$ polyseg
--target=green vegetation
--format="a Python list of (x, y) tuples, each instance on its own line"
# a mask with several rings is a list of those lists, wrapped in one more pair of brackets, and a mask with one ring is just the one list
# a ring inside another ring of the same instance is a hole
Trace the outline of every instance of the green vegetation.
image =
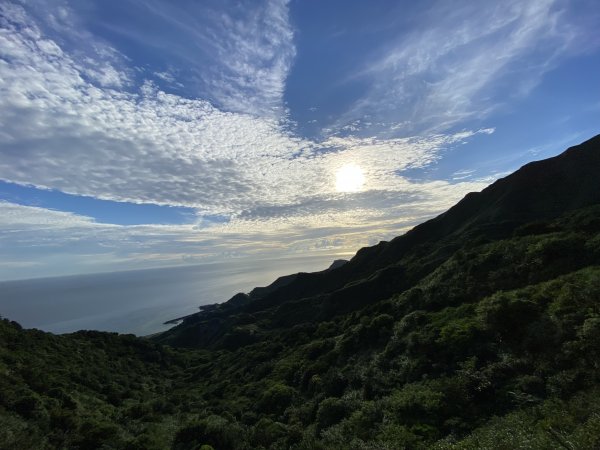
[[(600, 447), (600, 206), (594, 201), (556, 200), (560, 207), (547, 214), (549, 202), (518, 216), (500, 202), (516, 193), (504, 183), (482, 203), (475, 197), (468, 197), (447, 213), (391, 242), (362, 251), (349, 263), (327, 273), (301, 274), (281, 280), (277, 286), (204, 311), (155, 339), (87, 331), (61, 336), (21, 328), (9, 320), (0, 321), (0, 448), (21, 449), (69, 448), (84, 449), (421, 449), (583, 449)], [(495, 194), (497, 213), (481, 212)], [(597, 196), (590, 181), (578, 183)], [(497, 227), (481, 220), (491, 216)]]

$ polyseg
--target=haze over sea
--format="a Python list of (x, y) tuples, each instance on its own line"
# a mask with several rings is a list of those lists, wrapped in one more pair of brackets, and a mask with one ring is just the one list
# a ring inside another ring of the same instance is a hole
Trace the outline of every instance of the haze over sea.
[(318, 257), (298, 257), (267, 261), (234, 260), (230, 262), (143, 270), (10, 281), (0, 282), (0, 301), (2, 315), (18, 322), (26, 328), (36, 328), (57, 333), (66, 333), (84, 329), (89, 329), (146, 335), (167, 329), (170, 325), (163, 325), (165, 321), (197, 312), (198, 306), (225, 301), (238, 292), (249, 292), (254, 287), (267, 285), (280, 276), (301, 271), (311, 272), (326, 269), (332, 261), (332, 257), (323, 255)]

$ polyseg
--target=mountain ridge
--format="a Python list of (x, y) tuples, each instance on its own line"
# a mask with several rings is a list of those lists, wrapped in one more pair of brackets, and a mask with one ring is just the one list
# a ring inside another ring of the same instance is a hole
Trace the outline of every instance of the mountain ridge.
[[(467, 238), (494, 239), (510, 236), (516, 228), (532, 220), (546, 220), (566, 212), (600, 202), (600, 182), (594, 171), (600, 166), (600, 134), (552, 158), (528, 163), (513, 173), (496, 181), (481, 191), (470, 193), (447, 211), (417, 226), (388, 242), (383, 241), (374, 246), (360, 249), (353, 258), (334, 272), (299, 273), (281, 277), (267, 288), (256, 288), (246, 302), (238, 303), (233, 309), (240, 308), (245, 312), (252, 313), (275, 307), (281, 303), (306, 299), (326, 308), (315, 307), (310, 319), (317, 319), (320, 314), (327, 315), (326, 309), (346, 310), (354, 306), (343, 305), (341, 298), (355, 299), (360, 296), (367, 296), (355, 307), (360, 307), (371, 301), (378, 301), (405, 289), (440, 265), (458, 248), (456, 242)], [(428, 262), (426, 257), (419, 271), (407, 280), (405, 270), (397, 264), (406, 254), (436, 242), (446, 242)], [(203, 312), (186, 317), (177, 330), (169, 330), (158, 337), (158, 341), (175, 345), (181, 345), (191, 339), (189, 330), (184, 331), (183, 339), (176, 337), (177, 332), (202, 320)], [(212, 345), (217, 337), (212, 332), (208, 341), (196, 340), (193, 345)], [(210, 312), (227, 310), (231, 315), (233, 305), (226, 302)], [(214, 314), (208, 317), (213, 330), (218, 319)], [(581, 184), (581, 179), (589, 181), (590, 185)], [(563, 197), (563, 192), (570, 192), (571, 196)], [(548, 199), (540, 204), (538, 198)], [(293, 305), (287, 314), (293, 314)]]

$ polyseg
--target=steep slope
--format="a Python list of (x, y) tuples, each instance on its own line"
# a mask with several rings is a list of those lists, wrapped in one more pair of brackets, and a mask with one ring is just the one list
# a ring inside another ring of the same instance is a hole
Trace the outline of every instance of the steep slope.
[[(556, 157), (528, 164), (512, 174), (497, 181), (479, 193), (471, 193), (445, 213), (416, 227), (404, 235), (372, 247), (360, 249), (352, 260), (335, 270), (313, 273), (303, 273), (283, 277), (267, 288), (256, 289), (251, 293), (249, 301), (235, 306), (226, 303), (219, 307), (188, 317), (183, 323), (160, 336), (157, 341), (181, 346), (206, 347), (240, 345), (257, 341), (261, 327), (289, 326), (300, 321), (326, 320), (337, 314), (343, 314), (407, 289), (432, 271), (464, 245), (507, 237), (524, 224), (537, 222), (538, 229), (546, 221), (572, 210), (600, 203), (600, 136), (596, 136)], [(259, 326), (251, 329), (241, 327), (251, 320)]]

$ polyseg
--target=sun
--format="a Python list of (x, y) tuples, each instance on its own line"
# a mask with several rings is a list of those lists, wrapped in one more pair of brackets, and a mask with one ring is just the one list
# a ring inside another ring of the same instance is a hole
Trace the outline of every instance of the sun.
[(336, 171), (336, 190), (339, 192), (357, 192), (362, 190), (365, 179), (362, 169), (355, 164), (346, 164)]

